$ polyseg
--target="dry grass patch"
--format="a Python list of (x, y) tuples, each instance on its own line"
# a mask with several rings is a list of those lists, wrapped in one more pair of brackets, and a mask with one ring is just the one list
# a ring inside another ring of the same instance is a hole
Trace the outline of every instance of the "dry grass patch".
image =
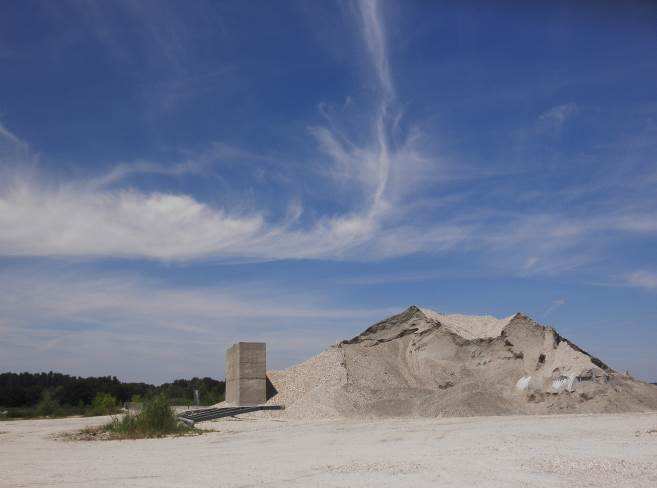
[(110, 440), (156, 438), (171, 436), (177, 436), (200, 435), (206, 431), (191, 427), (179, 421), (164, 395), (160, 395), (145, 403), (143, 409), (137, 414), (126, 414), (121, 417), (113, 417), (110, 422), (102, 426), (86, 428), (79, 431), (61, 436), (63, 440), (82, 440), (86, 441), (99, 440)]

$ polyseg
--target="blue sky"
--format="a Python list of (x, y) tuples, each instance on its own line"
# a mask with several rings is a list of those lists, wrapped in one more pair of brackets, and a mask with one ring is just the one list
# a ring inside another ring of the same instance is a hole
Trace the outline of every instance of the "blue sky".
[(267, 341), (271, 368), (291, 365), (413, 303), (446, 312), (509, 315), (520, 310), (551, 326), (615, 367), (657, 381), (657, 62), (657, 8), (650, 2), (346, 2), (140, 2), (118, 1), (2, 2), (0, 17), (0, 370), (55, 370), (81, 375), (114, 374), (124, 379), (160, 382), (178, 377), (223, 376), (223, 349), (236, 340)]

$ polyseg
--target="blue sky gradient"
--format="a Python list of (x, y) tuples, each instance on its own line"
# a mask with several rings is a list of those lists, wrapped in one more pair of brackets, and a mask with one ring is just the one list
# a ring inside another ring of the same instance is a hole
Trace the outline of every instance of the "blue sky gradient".
[(413, 303), (442, 311), (507, 316), (520, 310), (549, 325), (613, 366), (644, 379), (657, 380), (657, 63), (657, 7), (651, 2), (398, 2), (369, 0), (330, 2), (192, 2), (119, 1), (3, 2), (0, 13), (0, 370), (55, 370), (81, 375), (115, 374), (124, 379), (160, 382), (183, 376), (223, 376), (223, 349), (236, 340), (265, 340), (269, 346), (271, 368), (291, 365)]

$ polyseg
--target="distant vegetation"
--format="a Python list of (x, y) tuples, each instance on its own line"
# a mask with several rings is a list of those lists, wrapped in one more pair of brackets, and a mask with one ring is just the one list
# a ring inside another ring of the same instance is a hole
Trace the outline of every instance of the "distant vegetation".
[(50, 371), (49, 373), (0, 373), (0, 419), (45, 416), (55, 417), (71, 415), (104, 415), (118, 412), (124, 403), (132, 401), (139, 402), (161, 396), (170, 404), (179, 405), (190, 405), (194, 403), (194, 390), (199, 389), (201, 405), (210, 405), (224, 400), (225, 382), (207, 378), (182, 379), (156, 386), (144, 383), (123, 383), (115, 377), (76, 377)]

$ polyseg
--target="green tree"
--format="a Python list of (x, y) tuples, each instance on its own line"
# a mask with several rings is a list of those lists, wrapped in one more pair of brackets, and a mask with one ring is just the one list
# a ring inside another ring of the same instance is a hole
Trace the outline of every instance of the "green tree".
[(98, 393), (94, 398), (91, 405), (90, 412), (91, 415), (108, 415), (117, 412), (119, 409), (119, 405), (117, 399), (113, 396), (107, 393)]
[(60, 406), (56, 399), (51, 394), (50, 390), (44, 390), (39, 401), (36, 406), (36, 414), (39, 416), (53, 416), (57, 414), (60, 410)]

